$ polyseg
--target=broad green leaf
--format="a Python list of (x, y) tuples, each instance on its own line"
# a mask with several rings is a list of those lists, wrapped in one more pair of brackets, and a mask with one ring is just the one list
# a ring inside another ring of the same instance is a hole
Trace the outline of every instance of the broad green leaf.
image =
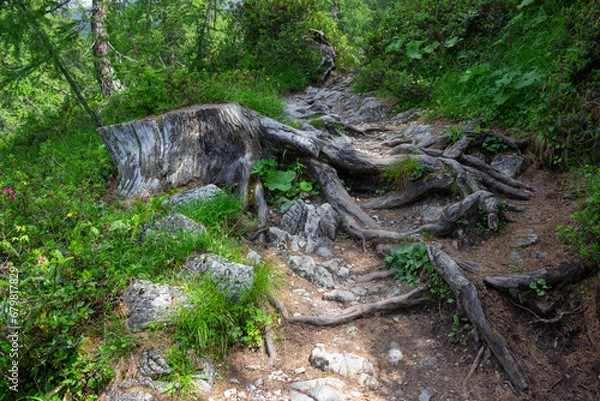
[(440, 46), (440, 43), (436, 41), (434, 42), (423, 49), (423, 52), (426, 53), (430, 54)]
[(542, 78), (545, 75), (538, 73), (538, 72), (534, 70), (525, 74), (519, 79), (513, 85), (515, 89), (519, 89), (533, 84), (536, 81)]
[(122, 231), (127, 229), (127, 225), (121, 220), (114, 220), (109, 226), (109, 231)]
[(499, 106), (505, 103), (510, 97), (510, 95), (501, 91), (494, 96), (494, 103)]
[(447, 48), (450, 48), (455, 46), (458, 42), (463, 40), (456, 36), (444, 42), (444, 46)]
[(401, 48), (405, 41), (404, 38), (396, 38), (394, 39), (398, 39), (386, 47), (386, 52), (397, 51), (401, 50)]
[(268, 174), (265, 179), (264, 185), (271, 191), (278, 190), (283, 192), (287, 192), (291, 187), (291, 182), (295, 179), (296, 175), (295, 171), (290, 170), (286, 171), (272, 170)]
[(517, 7), (517, 9), (522, 9), (522, 8), (531, 4), (536, 0), (523, 0)]
[(424, 42), (425, 44), (425, 40), (417, 41), (413, 40), (406, 45), (407, 50), (407, 54), (410, 58), (415, 59), (421, 59), (422, 55), (420, 51), (420, 47)]

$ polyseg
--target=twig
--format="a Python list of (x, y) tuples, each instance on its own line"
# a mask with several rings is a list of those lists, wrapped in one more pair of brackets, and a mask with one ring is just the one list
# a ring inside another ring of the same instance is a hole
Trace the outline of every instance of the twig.
[(486, 347), (482, 345), (479, 350), (465, 379), (463, 380), (461, 388), (463, 392), (466, 392), (466, 386), (467, 382), (474, 373), (481, 361), (484, 354), (485, 348)]
[(562, 381), (565, 377), (566, 376), (563, 376), (556, 381), (547, 389), (544, 391), (549, 392), (551, 390)]

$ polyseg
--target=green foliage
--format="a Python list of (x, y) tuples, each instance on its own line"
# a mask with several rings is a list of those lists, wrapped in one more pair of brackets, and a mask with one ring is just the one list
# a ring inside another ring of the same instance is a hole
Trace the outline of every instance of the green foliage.
[(506, 150), (507, 148), (503, 141), (501, 137), (497, 136), (487, 135), (484, 140), (482, 144), (482, 148), (494, 154), (498, 154)]
[(104, 109), (102, 115), (104, 120), (107, 124), (118, 123), (151, 115), (158, 115), (168, 110), (184, 106), (207, 103), (230, 102), (238, 102), (267, 116), (275, 117), (283, 114), (283, 105), (277, 94), (277, 89), (270, 77), (261, 72), (238, 69), (221, 73), (195, 72), (183, 68), (173, 69), (143, 67), (136, 72), (136, 84), (112, 97)]
[(396, 273), (395, 278), (410, 285), (414, 285), (420, 282), (424, 276), (429, 280), (430, 292), (441, 299), (445, 299), (450, 303), (454, 301), (451, 297), (453, 292), (443, 278), (436, 272), (434, 267), (429, 260), (426, 248), (423, 244), (416, 244), (409, 246), (394, 249), (385, 259), (385, 263), (384, 267), (388, 269), (395, 269)]
[(464, 130), (460, 129), (459, 130), (456, 126), (452, 126), (451, 129), (449, 139), (452, 144), (453, 144), (460, 140), (465, 134)]
[(583, 182), (577, 182), (581, 189), (582, 202), (580, 210), (574, 213), (572, 217), (575, 223), (566, 227), (562, 226), (557, 227), (561, 240), (568, 244), (576, 251), (583, 262), (591, 266), (597, 266), (600, 262), (600, 169), (591, 169), (583, 175)]
[(239, 301), (235, 301), (228, 297), (224, 291), (218, 289), (216, 284), (211, 281), (209, 277), (201, 278), (199, 282), (192, 283), (189, 288), (191, 308), (182, 308), (180, 316), (176, 323), (176, 338), (183, 343), (202, 353), (206, 353), (218, 357), (224, 357), (230, 346), (239, 342), (251, 348), (257, 348), (262, 346), (262, 334), (265, 327), (271, 324), (271, 318), (261, 308), (266, 299), (266, 295), (273, 289), (273, 276), (270, 268), (265, 265), (259, 265), (254, 268), (255, 279), (251, 289), (246, 293), (242, 293)]
[(426, 167), (413, 158), (407, 157), (395, 162), (386, 168), (383, 173), (383, 177), (390, 182), (395, 182), (400, 189), (407, 181), (415, 181), (424, 177), (425, 173), (427, 172)]
[(551, 288), (546, 282), (544, 279), (539, 279), (539, 280), (532, 282), (529, 284), (529, 288), (533, 290), (540, 297), (545, 295), (547, 290)]
[(467, 323), (463, 324), (458, 316), (459, 315), (453, 315), (453, 326), (451, 331), (447, 335), (448, 337), (457, 339), (461, 344), (462, 346), (466, 346), (466, 335), (467, 331), (471, 329), (471, 325)]
[[(134, 339), (122, 332), (120, 321), (110, 318), (106, 329), (90, 334), (90, 321), (106, 313), (111, 316), (113, 303), (132, 278), (164, 280), (193, 253), (209, 250), (235, 260), (241, 260), (241, 248), (236, 238), (244, 223), (239, 200), (226, 195), (219, 196), (212, 202), (187, 206), (180, 211), (207, 227), (209, 234), (200, 236), (166, 236), (158, 242), (148, 239), (139, 243), (141, 230), (165, 214), (161, 198), (132, 204), (123, 204), (110, 198), (107, 192), (107, 180), (115, 173), (110, 158), (93, 127), (79, 132), (76, 127), (90, 127), (84, 115), (79, 114), (78, 120), (65, 119), (72, 124), (70, 129), (46, 138), (44, 132), (62, 127), (61, 120), (48, 119), (33, 125), (27, 133), (17, 132), (0, 150), (0, 276), (7, 279), (0, 280), (0, 308), (8, 308), (10, 289), (9, 274), (18, 275), (18, 304), (16, 308), (20, 343), (28, 346), (28, 352), (19, 352), (20, 395), (45, 394), (63, 384), (63, 393), (68, 390), (82, 399), (98, 390), (112, 375), (108, 364), (136, 347)], [(3, 341), (0, 345), (0, 367), (4, 369), (11, 364), (9, 343)], [(87, 351), (84, 345), (90, 335), (103, 342), (97, 350)], [(7, 319), (0, 322), (0, 331), (7, 333)], [(0, 386), (7, 389), (9, 384), (4, 376), (0, 380)], [(249, 333), (257, 332), (249, 326)]]
[(319, 194), (313, 183), (306, 175), (306, 167), (297, 160), (290, 165), (284, 170), (277, 169), (277, 161), (273, 158), (268, 159), (262, 159), (256, 162), (251, 173), (256, 175), (260, 178), (264, 185), (270, 192), (272, 196), (268, 196), (268, 201), (272, 203), (279, 203), (284, 210), (290, 207), (294, 201), (302, 197)]
[(249, 57), (250, 65), (258, 69), (264, 69), (270, 74), (274, 76), (288, 88), (294, 90), (299, 89), (317, 78), (319, 72), (318, 68), (321, 57), (317, 47), (310, 36), (310, 30), (315, 29), (324, 31), (326, 35), (331, 32), (317, 6), (316, 0), (247, 0), (240, 4), (234, 14), (234, 26), (240, 31), (242, 44)]
[(424, 105), (434, 108), (437, 115), (462, 120), (479, 118), (523, 132), (535, 132), (540, 158), (549, 164), (558, 167), (577, 162), (578, 158), (594, 162), (598, 157), (598, 138), (595, 132), (600, 116), (593, 100), (600, 96), (598, 49), (600, 10), (595, 4), (582, 0), (550, 2), (523, 2), (516, 0), (472, 0), (466, 1), (396, 0), (392, 2), (380, 26), (370, 38), (366, 47), (366, 56), (357, 81), (360, 90), (376, 90), (396, 100), (402, 109)]

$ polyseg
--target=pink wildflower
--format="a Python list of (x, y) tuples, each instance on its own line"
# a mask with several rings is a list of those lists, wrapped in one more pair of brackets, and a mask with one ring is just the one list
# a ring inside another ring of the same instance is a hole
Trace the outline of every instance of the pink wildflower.
[(42, 256), (39, 257), (36, 263), (38, 264), (42, 264), (46, 261), (46, 257), (42, 255)]

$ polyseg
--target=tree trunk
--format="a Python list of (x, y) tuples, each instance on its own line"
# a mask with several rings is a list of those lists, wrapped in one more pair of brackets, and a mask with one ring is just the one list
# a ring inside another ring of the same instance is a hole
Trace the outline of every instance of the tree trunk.
[(94, 41), (92, 49), (94, 58), (94, 66), (97, 80), (99, 84), (103, 96), (110, 97), (112, 93), (121, 89), (121, 85), (118, 79), (115, 78), (114, 70), (111, 63), (108, 53), (109, 53), (108, 38), (104, 23), (106, 19), (107, 9), (107, 3), (102, 0), (93, 0), (90, 16), (91, 24), (91, 30)]

